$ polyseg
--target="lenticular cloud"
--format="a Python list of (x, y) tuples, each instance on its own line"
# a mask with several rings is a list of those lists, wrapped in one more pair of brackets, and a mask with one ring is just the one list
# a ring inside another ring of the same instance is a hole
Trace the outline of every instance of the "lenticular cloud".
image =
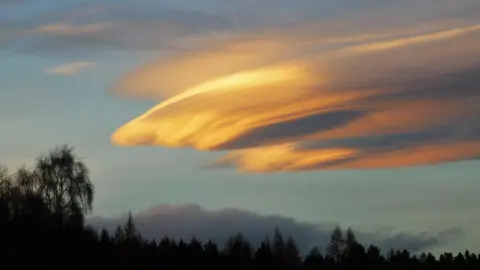
[(162, 101), (156, 106), (119, 128), (112, 136), (113, 143), (123, 146), (191, 147), (200, 150), (230, 150), (225, 156), (213, 163), (217, 167), (235, 167), (246, 172), (297, 171), (319, 169), (382, 168), (424, 165), (472, 159), (480, 156), (480, 45), (480, 24), (455, 22), (448, 24), (430, 24), (426, 27), (398, 28), (391, 27), (379, 30), (359, 29), (357, 34), (341, 35), (307, 25), (301, 28), (273, 29), (256, 33), (219, 35), (195, 39), (198, 45), (195, 51), (181, 52), (138, 68), (122, 77), (113, 88), (114, 93), (129, 97), (146, 97)]

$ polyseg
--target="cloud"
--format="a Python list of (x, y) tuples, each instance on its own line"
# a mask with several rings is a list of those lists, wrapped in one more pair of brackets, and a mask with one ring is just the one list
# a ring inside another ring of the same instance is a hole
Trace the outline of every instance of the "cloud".
[(18, 52), (39, 54), (88, 53), (95, 53), (101, 51), (124, 50), (149, 50), (178, 49), (171, 45), (173, 41), (186, 39), (191, 36), (204, 33), (208, 31), (216, 31), (230, 29), (234, 26), (232, 21), (220, 14), (211, 14), (207, 12), (191, 10), (166, 4), (161, 4), (148, 1), (91, 1), (87, 0), (72, 4), (72, 3), (42, 12), (35, 13), (27, 19), (18, 20), (12, 19), (4, 21), (0, 32), (0, 37), (8, 35), (8, 39), (0, 40), (0, 46)]
[(75, 75), (86, 69), (91, 68), (97, 65), (97, 63), (89, 61), (75, 61), (77, 62), (72, 62), (64, 64), (45, 70), (46, 75), (47, 74), (60, 75)]
[[(82, 53), (88, 54), (116, 50), (152, 50), (156, 52), (163, 50), (188, 52), (195, 49), (191, 40), (208, 36), (213, 37), (234, 32), (248, 35), (254, 32), (276, 28), (279, 33), (290, 28), (297, 28), (297, 32), (309, 33), (301, 28), (307, 20), (313, 24), (310, 30), (328, 31), (346, 35), (357, 32), (351, 25), (367, 26), (373, 29), (389, 26), (405, 26), (407, 21), (420, 30), (427, 20), (432, 19), (432, 14), (441, 15), (446, 21), (465, 20), (478, 18), (479, 6), (476, 1), (462, 0), (453, 4), (447, 0), (437, 0), (434, 5), (428, 0), (407, 0), (399, 2), (381, 2), (368, 0), (350, 1), (347, 6), (343, 3), (335, 0), (294, 2), (282, 0), (272, 1), (227, 2), (218, 0), (204, 0), (200, 6), (196, 1), (176, 1), (168, 0), (161, 3), (153, 1), (131, 1), (85, 0), (55, 5), (48, 5), (38, 9), (27, 9), (16, 12), (18, 18), (5, 19), (0, 25), (0, 48), (23, 53), (45, 54)], [(21, 1), (3, 0), (0, 4), (12, 5), (31, 1)], [(365, 13), (375, 9), (375, 16)], [(51, 35), (60, 32), (69, 34)], [(378, 20), (383, 22), (379, 27)]]
[[(235, 167), (244, 172), (270, 172), (324, 169), (380, 168), (424, 165), (478, 158), (480, 151), (478, 131), (479, 73), (480, 5), (475, 0), (447, 1), (409, 0), (393, 3), (365, 0), (349, 3), (347, 11), (340, 1), (304, 1), (300, 3), (283, 0), (274, 2), (258, 1), (233, 4), (215, 0), (207, 0), (201, 5), (175, 1), (154, 2), (88, 0), (22, 16), (2, 19), (0, 26), (0, 49), (39, 54), (86, 53), (119, 50), (169, 50), (172, 54), (132, 70), (116, 82), (110, 91), (124, 97), (153, 99), (161, 103), (142, 115), (129, 121), (111, 136), (115, 144), (129, 146), (189, 147), (201, 150), (229, 150), (228, 154), (209, 165), (215, 167)], [(46, 73), (75, 74), (83, 64), (77, 65), (49, 69)]]
[(227, 154), (209, 167), (235, 167), (244, 172), (269, 172), (323, 169), (371, 169), (426, 165), (474, 159), (480, 155), (480, 141), (478, 119), (480, 115), (480, 57), (480, 20), (437, 20), (432, 19), (420, 25), (373, 27), (369, 24), (355, 24), (356, 34), (345, 30), (343, 25), (311, 22), (296, 23), (294, 27), (278, 28), (264, 28), (260, 31), (234, 33), (195, 39), (196, 51), (178, 52), (133, 70), (118, 80), (110, 91), (124, 97), (147, 98), (161, 101), (158, 105), (120, 127), (112, 136), (112, 143), (124, 146), (190, 147), (200, 150), (230, 150)]
[[(287, 217), (272, 215), (261, 215), (247, 211), (236, 209), (226, 209), (215, 211), (206, 210), (197, 205), (158, 205), (147, 210), (139, 212), (134, 215), (135, 224), (144, 237), (157, 239), (167, 236), (188, 241), (194, 236), (201, 241), (207, 241), (211, 239), (221, 245), (225, 244), (229, 236), (239, 232), (243, 234), (250, 240), (252, 244), (257, 245), (264, 240), (268, 233), (271, 238), (273, 230), (278, 227), (284, 235), (294, 237), (300, 249), (305, 253), (315, 245), (324, 251), (334, 224), (317, 224), (302, 222)], [(418, 233), (390, 230), (382, 230), (367, 232), (354, 229), (360, 242), (367, 245), (376, 244), (386, 253), (390, 248), (405, 249), (415, 252), (431, 249), (457, 240), (464, 235), (464, 230), (453, 228), (431, 233), (423, 232)], [(104, 228), (113, 232), (117, 225), (123, 225), (126, 219), (125, 215), (121, 217), (111, 218), (94, 217), (88, 220), (89, 224), (98, 229)]]
[(29, 31), (32, 33), (40, 35), (49, 36), (86, 36), (91, 35), (100, 34), (111, 25), (105, 23), (103, 24), (95, 24), (77, 25), (73, 25), (62, 23), (43, 25)]
[(14, 6), (18, 5), (25, 4), (26, 1), (27, 3), (27, 0), (0, 0), (0, 6), (5, 7)]

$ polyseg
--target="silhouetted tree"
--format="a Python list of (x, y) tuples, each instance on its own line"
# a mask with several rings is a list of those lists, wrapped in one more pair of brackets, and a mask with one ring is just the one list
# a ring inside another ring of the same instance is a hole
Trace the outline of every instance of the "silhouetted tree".
[(349, 251), (353, 248), (358, 244), (356, 237), (352, 229), (349, 227), (346, 232), (345, 235), (345, 242), (344, 247), (345, 245), (345, 249), (347, 252)]
[(110, 233), (104, 229), (99, 233), (91, 227), (83, 224), (84, 215), (90, 211), (93, 200), (93, 187), (88, 176), (88, 169), (72, 154), (72, 148), (65, 146), (53, 149), (48, 156), (41, 157), (32, 170), (24, 166), (11, 174), (5, 167), (0, 166), (0, 253), (3, 265), (13, 265), (21, 269), (32, 266), (26, 265), (33, 263), (35, 268), (62, 268), (89, 269), (106, 265), (111, 268), (154, 269), (256, 269), (298, 270), (302, 269), (351, 270), (355, 269), (384, 270), (473, 270), (480, 269), (480, 258), (469, 250), (462, 253), (444, 253), (439, 255), (438, 260), (430, 253), (423, 253), (417, 256), (412, 254), (407, 250), (390, 250), (384, 257), (378, 247), (371, 245), (366, 249), (358, 242), (352, 229), (348, 228), (344, 235), (338, 225), (332, 232), (325, 257), (314, 247), (302, 260), (302, 256), (292, 237), (284, 238), (279, 229), (275, 228), (272, 241), (267, 237), (256, 248), (240, 233), (229, 238), (222, 252), (219, 252), (217, 244), (211, 241), (204, 244), (194, 237), (187, 243), (182, 239), (176, 240), (165, 235), (158, 243), (153, 239), (143, 239), (134, 222), (133, 214), (129, 211), (127, 220)]
[(272, 250), (271, 244), (268, 235), (267, 235), (263, 241), (261, 243), (255, 254), (255, 263), (256, 269), (265, 269), (272, 265), (274, 260), (274, 256)]
[(115, 231), (114, 235), (114, 239), (116, 243), (120, 243), (124, 241), (125, 239), (124, 232), (121, 226), (119, 225), (118, 225)]
[(234, 236), (228, 239), (225, 250), (225, 254), (228, 258), (228, 262), (227, 264), (229, 269), (246, 269), (250, 268), (253, 264), (252, 258), (253, 252), (251, 245), (244, 237), (240, 232)]
[(36, 166), (31, 176), (35, 178), (27, 181), (30, 183), (37, 183), (39, 192), (51, 210), (57, 218), (57, 223), (62, 224), (71, 216), (77, 216), (85, 214), (92, 210), (92, 206), (94, 195), (94, 188), (89, 177), (89, 172), (85, 165), (73, 153), (73, 148), (66, 145), (55, 147), (48, 155), (38, 158)]
[(361, 260), (364, 256), (365, 251), (363, 247), (358, 243), (355, 235), (352, 229), (349, 227), (345, 233), (344, 245), (344, 249), (343, 254), (345, 261), (350, 265), (354, 265), (358, 266), (358, 264), (363, 263)]
[(304, 268), (308, 270), (319, 269), (323, 266), (324, 262), (324, 259), (319, 250), (317, 247), (315, 247), (311, 249), (311, 250), (305, 258), (304, 263)]
[(272, 251), (274, 256), (282, 256), (284, 251), (285, 245), (284, 241), (283, 236), (278, 227), (276, 229), (275, 227), (274, 233)]
[(337, 263), (340, 262), (343, 255), (345, 242), (341, 228), (337, 225), (332, 232), (330, 236), (330, 240), (327, 246), (327, 254), (333, 258)]
[(131, 211), (129, 211), (127, 220), (123, 228), (123, 232), (124, 240), (129, 241), (139, 241), (140, 239), (138, 233), (138, 232), (134, 223), (133, 218)]
[(299, 251), (293, 238), (292, 237), (288, 237), (284, 252), (283, 258), (283, 262), (286, 264), (286, 268), (289, 269), (296, 269), (300, 268), (301, 264), (300, 252)]

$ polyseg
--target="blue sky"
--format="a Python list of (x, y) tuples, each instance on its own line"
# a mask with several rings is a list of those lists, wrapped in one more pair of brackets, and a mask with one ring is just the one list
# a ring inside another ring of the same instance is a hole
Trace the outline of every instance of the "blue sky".
[[(18, 3), (0, 2), (0, 117), (2, 125), (0, 136), (0, 163), (13, 168), (32, 163), (35, 157), (56, 145), (66, 143), (73, 145), (88, 166), (97, 191), (93, 214), (104, 216), (116, 215), (129, 210), (138, 211), (157, 205), (194, 203), (210, 210), (229, 208), (247, 209), (264, 215), (277, 214), (312, 223), (335, 223), (357, 227), (367, 231), (388, 227), (401, 231), (417, 232), (459, 228), (465, 233), (439, 249), (466, 249), (479, 250), (480, 222), (478, 211), (480, 185), (478, 173), (479, 161), (460, 155), (456, 162), (410, 167), (373, 169), (341, 167), (330, 170), (298, 170), (283, 172), (275, 167), (270, 173), (252, 174), (245, 172), (251, 168), (236, 161), (228, 165), (239, 168), (203, 168), (213, 160), (221, 158), (230, 150), (219, 147), (219, 151), (200, 151), (186, 144), (179, 148), (151, 144), (125, 147), (111, 143), (111, 136), (121, 126), (150, 109), (160, 101), (136, 94), (152, 79), (127, 80), (128, 75), (152, 60), (156, 63), (145, 68), (177, 67), (175, 60), (161, 58), (177, 53), (188, 59), (188, 50), (197, 50), (196, 43), (188, 42), (190, 37), (202, 47), (216, 49), (211, 38), (201, 40), (202, 36), (212, 33), (252, 33), (261, 28), (268, 34), (282, 25), (311, 22), (328, 25), (329, 21), (344, 22), (359, 21), (367, 29), (382, 28), (377, 24), (419, 27), (421, 21), (432, 21), (433, 28), (446, 29), (462, 26), (479, 25), (480, 5), (475, 1), (422, 1), (406, 1), (395, 6), (372, 0), (352, 1), (277, 1), (218, 1), (162, 1), (162, 6), (154, 1), (44, 1), (25, 1)], [(452, 72), (459, 68), (478, 70), (479, 50), (474, 46), (479, 34), (474, 30), (473, 34), (452, 45), (464, 44), (456, 62), (444, 69)], [(341, 31), (347, 35), (364, 29), (348, 23), (324, 31)], [(120, 24), (123, 28), (115, 28), (103, 35), (102, 23)], [(467, 93), (478, 101), (478, 79)], [(95, 63), (78, 68), (67, 65), (80, 62)], [(383, 21), (364, 20), (371, 12)], [(131, 99), (116, 95), (116, 91), (142, 99)], [(158, 85), (178, 85), (167, 78)], [(425, 58), (411, 65), (423, 67), (421, 61), (438, 61)], [(134, 89), (116, 89), (120, 82)], [(431, 50), (441, 52), (444, 44), (440, 43)], [(337, 69), (350, 71), (351, 66), (346, 64)], [(405, 61), (416, 55), (405, 52)], [(158, 72), (159, 81), (166, 73)], [(290, 33), (287, 28), (283, 33), (287, 38)], [(363, 62), (367, 66), (373, 61), (368, 59)], [(57, 67), (56, 72), (45, 72)], [(57, 28), (44, 28), (49, 25)]]

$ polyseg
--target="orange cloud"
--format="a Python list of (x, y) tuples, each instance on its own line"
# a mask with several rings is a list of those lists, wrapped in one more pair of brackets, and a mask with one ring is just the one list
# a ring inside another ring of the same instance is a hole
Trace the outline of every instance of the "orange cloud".
[(263, 173), (289, 171), (318, 170), (364, 169), (380, 169), (406, 167), (410, 166), (431, 165), (442, 163), (472, 159), (480, 157), (480, 140), (475, 141), (459, 142), (447, 145), (419, 146), (414, 148), (389, 151), (376, 154), (372, 153), (364, 154), (361, 150), (353, 149), (303, 150), (296, 149), (293, 145), (282, 145), (271, 147), (254, 148), (246, 150), (241, 150), (228, 154), (216, 162), (214, 166), (236, 166), (242, 171), (253, 173)]
[(93, 34), (99, 34), (113, 25), (110, 23), (93, 24), (79, 25), (74, 25), (62, 23), (56, 23), (50, 24), (40, 26), (35, 28), (28, 31), (30, 33), (49, 36), (77, 36)]
[(453, 38), (457, 36), (470, 33), (475, 32), (480, 30), (480, 25), (474, 25), (466, 27), (450, 29), (433, 33), (404, 38), (397, 39), (383, 42), (379, 42), (371, 44), (363, 45), (354, 48), (354, 50), (363, 51), (374, 51), (394, 49), (395, 48), (420, 44), (430, 42), (432, 42), (444, 39)]
[(320, 164), (326, 164), (338, 162), (354, 157), (358, 152), (354, 149), (337, 149), (319, 150), (297, 151), (292, 143), (291, 144), (279, 145), (248, 149), (235, 151), (218, 160), (215, 164), (217, 166), (234, 165), (239, 167), (242, 171), (253, 172), (268, 172), (291, 171), (296, 171), (308, 169), (314, 167), (319, 167)]
[[(129, 146), (145, 145), (171, 147), (191, 147), (201, 150), (232, 150), (217, 162), (215, 166), (237, 166), (241, 171), (258, 172), (291, 171), (317, 169), (382, 168), (433, 164), (480, 157), (480, 126), (475, 121), (480, 115), (479, 41), (480, 24), (465, 25), (454, 25), (441, 29), (417, 31), (405, 29), (372, 33), (367, 31), (351, 36), (323, 37), (309, 28), (285, 30), (282, 37), (276, 36), (277, 31), (255, 35), (230, 35), (201, 41), (202, 47), (196, 51), (184, 52), (136, 69), (119, 80), (111, 90), (123, 96), (155, 98), (162, 101), (156, 106), (119, 128), (112, 136), (112, 142), (118, 145)], [(318, 144), (322, 147), (304, 147), (309, 144)], [(290, 39), (294, 42), (282, 42)]]
[(437, 164), (447, 162), (466, 160), (480, 157), (480, 140), (475, 141), (457, 142), (447, 145), (420, 146), (412, 149), (392, 151), (388, 153), (368, 156), (360, 159), (359, 160), (346, 163), (341, 166), (331, 166), (331, 169), (340, 168), (388, 168)]

